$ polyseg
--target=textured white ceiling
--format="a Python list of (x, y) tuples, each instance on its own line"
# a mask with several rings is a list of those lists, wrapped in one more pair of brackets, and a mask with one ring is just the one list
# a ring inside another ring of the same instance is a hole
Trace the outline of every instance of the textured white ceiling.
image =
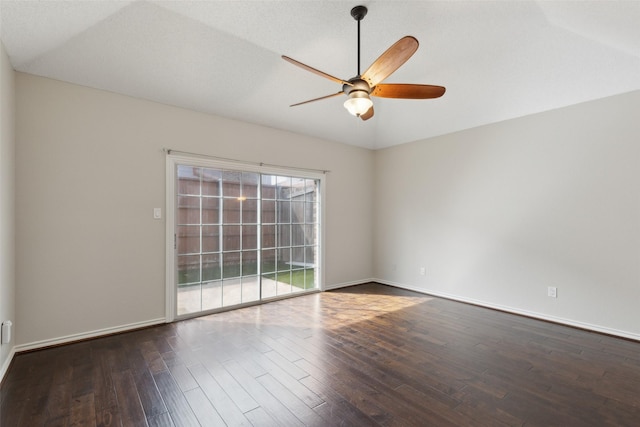
[[(378, 149), (625, 92), (640, 90), (640, 1), (181, 1), (23, 1), (0, 0), (1, 38), (16, 70), (349, 144)], [(282, 53), (337, 77), (348, 79), (357, 75), (357, 25), (348, 12), (359, 3), (370, 9), (362, 24), (362, 71), (399, 38), (411, 34), (421, 42), (417, 53), (385, 82), (440, 84), (448, 89), (442, 98), (431, 100), (404, 100), (373, 98), (376, 115), (366, 123), (346, 113), (343, 96), (291, 108), (287, 105), (340, 91), (341, 86), (281, 60)]]

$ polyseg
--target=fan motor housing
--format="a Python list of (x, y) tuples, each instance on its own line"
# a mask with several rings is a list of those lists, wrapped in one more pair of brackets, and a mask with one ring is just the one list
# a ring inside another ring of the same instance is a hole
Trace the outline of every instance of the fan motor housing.
[(370, 95), (371, 89), (368, 83), (364, 80), (358, 77), (348, 80), (353, 85), (343, 85), (343, 92), (348, 96), (351, 92), (358, 91), (363, 91)]

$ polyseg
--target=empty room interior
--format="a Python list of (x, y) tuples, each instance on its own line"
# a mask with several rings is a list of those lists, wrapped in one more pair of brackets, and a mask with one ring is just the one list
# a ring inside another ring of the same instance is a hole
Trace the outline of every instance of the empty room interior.
[(47, 2), (0, 0), (0, 381), (0, 426), (79, 425), (193, 426), (240, 425), (629, 426), (640, 424), (640, 31), (640, 1), (393, 1), (81, 1)]

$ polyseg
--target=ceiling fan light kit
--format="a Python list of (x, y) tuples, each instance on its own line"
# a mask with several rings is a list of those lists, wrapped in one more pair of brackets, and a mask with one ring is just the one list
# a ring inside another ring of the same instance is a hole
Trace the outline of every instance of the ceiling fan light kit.
[(347, 95), (348, 99), (344, 102), (344, 106), (349, 112), (351, 114), (355, 116), (360, 117), (366, 113), (374, 105), (369, 96), (371, 91), (369, 84), (365, 81), (359, 78), (354, 78), (349, 81), (350, 84), (343, 84), (343, 93)]
[(383, 84), (382, 82), (408, 60), (417, 50), (419, 43), (414, 37), (410, 36), (403, 37), (388, 49), (361, 75), (360, 70), (360, 21), (366, 16), (368, 9), (364, 6), (356, 6), (351, 11), (351, 16), (357, 21), (358, 29), (358, 41), (357, 76), (346, 81), (328, 74), (288, 57), (283, 55), (283, 59), (301, 68), (343, 85), (340, 92), (305, 101), (290, 106), (296, 106), (344, 94), (349, 98), (344, 103), (344, 107), (353, 115), (359, 117), (363, 120), (367, 120), (374, 116), (373, 103), (370, 96), (389, 98), (418, 99), (428, 99), (437, 98), (443, 95), (446, 89), (441, 86), (414, 84)]
[(364, 91), (358, 90), (357, 91), (353, 91), (348, 95), (348, 99), (344, 103), (344, 107), (348, 110), (350, 114), (359, 117), (366, 113), (373, 105), (368, 93)]

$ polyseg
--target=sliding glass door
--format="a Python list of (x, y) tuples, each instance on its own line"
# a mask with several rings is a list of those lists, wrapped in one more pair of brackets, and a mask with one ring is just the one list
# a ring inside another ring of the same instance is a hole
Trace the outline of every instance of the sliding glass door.
[(318, 181), (313, 179), (297, 178), (287, 176), (261, 175), (261, 292), (263, 298), (285, 295), (294, 292), (300, 292), (319, 287), (316, 280), (318, 243)]
[(295, 176), (290, 173), (270, 173), (189, 162), (173, 161), (170, 168), (174, 181), (172, 187), (173, 214), (173, 248), (169, 248), (167, 260), (173, 262), (173, 294), (173, 312), (176, 317), (185, 317), (319, 289), (320, 217), (320, 178), (311, 176)]

